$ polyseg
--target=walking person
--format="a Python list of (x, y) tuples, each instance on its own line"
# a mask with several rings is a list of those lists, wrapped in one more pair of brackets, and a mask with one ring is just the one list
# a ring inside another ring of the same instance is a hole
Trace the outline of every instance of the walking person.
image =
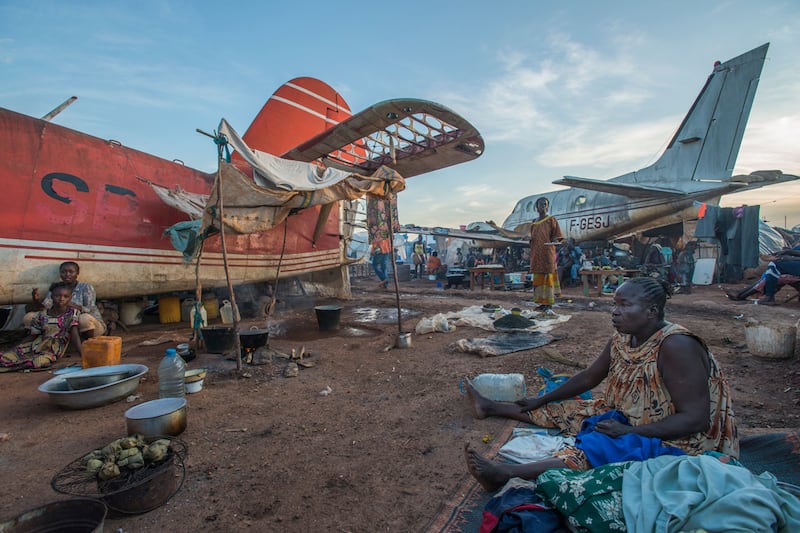
[(391, 260), (392, 244), (392, 235), (400, 231), (400, 227), (397, 210), (396, 195), (389, 200), (373, 195), (367, 195), (367, 227), (372, 256), (372, 266), (379, 279), (379, 287), (383, 289), (388, 288), (388, 277)]

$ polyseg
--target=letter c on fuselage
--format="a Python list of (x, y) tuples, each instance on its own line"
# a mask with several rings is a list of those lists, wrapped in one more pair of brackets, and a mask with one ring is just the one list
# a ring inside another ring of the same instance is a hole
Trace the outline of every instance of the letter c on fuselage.
[(68, 197), (59, 195), (52, 186), (56, 180), (66, 182), (72, 184), (78, 192), (89, 193), (89, 187), (87, 183), (81, 179), (71, 174), (61, 173), (55, 172), (57, 173), (50, 173), (42, 177), (41, 186), (46, 195), (58, 201), (68, 204), (72, 202), (72, 199)]

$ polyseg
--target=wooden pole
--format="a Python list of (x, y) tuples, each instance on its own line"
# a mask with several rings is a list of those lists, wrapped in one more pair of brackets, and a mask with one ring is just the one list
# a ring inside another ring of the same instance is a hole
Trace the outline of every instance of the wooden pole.
[(386, 193), (388, 199), (384, 200), (387, 209), (388, 225), (388, 232), (390, 244), (390, 250), (394, 283), (397, 312), (398, 335), (402, 334), (402, 326), (401, 307), (399, 293), (399, 289), (398, 274), (396, 268), (396, 261), (394, 243), (392, 208), (392, 202), (391, 202), (393, 193), (390, 191), (388, 181), (386, 182)]
[[(232, 306), (233, 318), (233, 326), (235, 337), (235, 343), (237, 370), (242, 371), (241, 346), (241, 342), (239, 334), (239, 329), (240, 317), (232, 284), (229, 271), (227, 253), (226, 248), (223, 200), (221, 185), (221, 171), (218, 164), (217, 185), (217, 193), (218, 197), (217, 204), (217, 210), (220, 221), (220, 233), (221, 245), (225, 275), (230, 297), (230, 302)], [(220, 165), (223, 159), (220, 156)]]

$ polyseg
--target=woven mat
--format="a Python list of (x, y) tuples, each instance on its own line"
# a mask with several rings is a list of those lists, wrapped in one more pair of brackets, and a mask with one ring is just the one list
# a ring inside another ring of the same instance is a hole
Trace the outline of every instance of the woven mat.
[[(452, 497), (442, 504), (434, 517), (424, 530), (430, 533), (478, 532), (480, 526), (483, 510), (492, 495), (482, 488), (467, 470), (465, 463), (464, 468), (465, 474), (459, 482)], [(484, 455), (490, 458), (496, 457), (498, 451), (509, 439), (514, 428), (520, 423), (512, 420), (508, 420), (492, 443), (489, 449)]]
[[(766, 434), (742, 438), (740, 442), (740, 461), (754, 473), (759, 474), (767, 470), (777, 477), (779, 481), (800, 486), (800, 432)], [(459, 483), (453, 496), (441, 505), (437, 513), (426, 529), (430, 533), (443, 533), (468, 532), (473, 533), (479, 531), (483, 510), (492, 495), (484, 490), (468, 472)], [(509, 420), (487, 454), (488, 458), (496, 456), (497, 452), (508, 439), (517, 423)]]

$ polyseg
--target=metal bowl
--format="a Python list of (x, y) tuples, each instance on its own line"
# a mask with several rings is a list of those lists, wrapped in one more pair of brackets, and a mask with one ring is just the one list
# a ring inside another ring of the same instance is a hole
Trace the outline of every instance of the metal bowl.
[(141, 434), (146, 438), (157, 436), (176, 436), (180, 434), (187, 428), (186, 398), (163, 398), (142, 403), (129, 409), (125, 412), (126, 424), (128, 435)]
[(196, 369), (186, 370), (184, 374), (185, 383), (190, 383), (203, 380), (207, 374), (207, 369), (202, 368)]
[[(126, 364), (89, 368), (67, 374), (55, 376), (38, 387), (39, 391), (47, 394), (52, 402), (60, 407), (71, 409), (82, 409), (91, 408), (107, 404), (121, 399), (135, 391), (139, 384), (141, 377), (148, 372), (148, 367), (140, 364)], [(88, 376), (103, 374), (116, 371), (123, 371), (127, 373), (127, 377), (107, 384), (76, 390), (72, 390), (66, 380), (67, 377)]]
[[(112, 383), (128, 377), (129, 371), (118, 370), (116, 371), (108, 371), (100, 373), (83, 374), (73, 373), (68, 375), (64, 378), (71, 390), (76, 391), (82, 389), (92, 388)], [(104, 367), (95, 367), (99, 369)]]

